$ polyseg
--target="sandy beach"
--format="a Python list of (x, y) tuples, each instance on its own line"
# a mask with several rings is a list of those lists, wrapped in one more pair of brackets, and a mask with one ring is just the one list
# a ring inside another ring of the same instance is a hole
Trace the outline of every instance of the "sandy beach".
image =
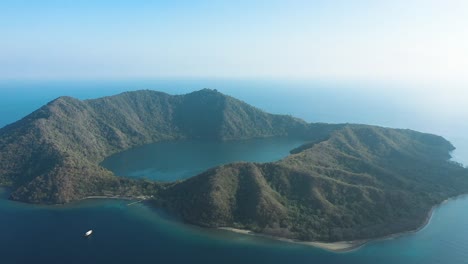
[[(250, 230), (234, 228), (232, 227), (220, 227), (216, 229), (224, 230), (241, 234), (263, 237), (276, 240), (310, 246), (337, 253), (349, 252), (358, 249), (364, 245), (371, 242), (392, 239), (418, 232), (426, 227), (430, 223), (434, 210), (439, 206), (451, 200), (465, 195), (460, 195), (458, 196), (449, 198), (436, 205), (431, 208), (426, 217), (424, 222), (416, 229), (393, 234), (382, 237), (370, 239), (347, 241), (328, 242), (318, 241), (303, 241), (292, 239), (278, 237), (254, 232)], [(139, 200), (143, 201), (150, 198), (146, 196), (134, 197), (108, 196), (89, 196), (82, 199), (111, 199), (134, 200)]]
[(254, 232), (249, 230), (233, 228), (229, 227), (221, 227), (217, 229), (225, 230), (237, 233), (246, 235), (250, 235), (264, 237), (281, 241), (311, 246), (315, 247), (334, 252), (348, 252), (356, 249), (368, 242), (368, 240), (350, 241), (329, 242), (309, 241), (302, 241), (284, 238), (272, 236), (264, 234)]
[(221, 227), (217, 229), (225, 230), (241, 234), (259, 236), (277, 240), (282, 241), (304, 245), (312, 246), (318, 248), (337, 253), (341, 253), (353, 251), (358, 249), (364, 245), (370, 242), (384, 240), (393, 239), (420, 231), (428, 225), (435, 209), (437, 207), (441, 205), (451, 199), (457, 198), (455, 197), (443, 201), (443, 202), (437, 205), (432, 207), (428, 213), (426, 218), (422, 225), (416, 229), (388, 235), (383, 237), (372, 239), (363, 240), (347, 241), (330, 242), (314, 241), (303, 241), (297, 240), (278, 237), (273, 236), (254, 232), (249, 230), (240, 229), (228, 227)]

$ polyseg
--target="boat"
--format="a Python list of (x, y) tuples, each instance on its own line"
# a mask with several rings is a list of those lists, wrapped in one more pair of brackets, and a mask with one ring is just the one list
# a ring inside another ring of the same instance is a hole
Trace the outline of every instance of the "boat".
[(93, 230), (90, 230), (86, 232), (84, 236), (87, 237), (89, 237), (93, 232)]

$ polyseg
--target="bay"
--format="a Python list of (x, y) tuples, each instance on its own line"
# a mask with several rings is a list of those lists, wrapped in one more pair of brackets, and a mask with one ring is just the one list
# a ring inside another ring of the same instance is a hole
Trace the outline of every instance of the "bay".
[(101, 164), (113, 172), (117, 175), (144, 178), (161, 181), (173, 181), (188, 178), (196, 175), (212, 167), (233, 162), (267, 162), (276, 161), (288, 155), (289, 151), (305, 143), (303, 140), (280, 137), (274, 137), (272, 138), (265, 138), (244, 140), (226, 141), (192, 140), (165, 142), (160, 142), (137, 147), (111, 156), (104, 160)]

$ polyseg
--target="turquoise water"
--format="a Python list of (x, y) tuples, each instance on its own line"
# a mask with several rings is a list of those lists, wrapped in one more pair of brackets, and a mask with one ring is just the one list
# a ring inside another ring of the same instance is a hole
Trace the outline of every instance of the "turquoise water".
[[(141, 204), (129, 206), (127, 201), (113, 200), (89, 200), (64, 206), (37, 206), (7, 201), (8, 191), (0, 188), (0, 263), (272, 263), (468, 263), (468, 197), (462, 197), (448, 202), (437, 208), (428, 226), (419, 232), (394, 239), (373, 242), (353, 252), (337, 254), (310, 247), (220, 231), (200, 228), (182, 224), (161, 212)], [(18, 119), (50, 100), (60, 95), (69, 95), (84, 99), (108, 95), (127, 90), (150, 88), (178, 94), (206, 87), (215, 88), (271, 112), (292, 114), (308, 121), (350, 122), (367, 123), (395, 127), (406, 127), (441, 134), (451, 140), (459, 148), (454, 154), (457, 160), (467, 164), (468, 158), (467, 130), (458, 118), (439, 120), (431, 115), (425, 116), (418, 111), (418, 103), (408, 106), (400, 103), (401, 93), (383, 98), (380, 93), (366, 92), (354, 84), (345, 89), (346, 84), (328, 84), (324, 83), (194, 80), (180, 81), (153, 81), (99, 82), (26, 82), (0, 83), (0, 127)], [(114, 170), (130, 176), (171, 179), (181, 178), (210, 166), (239, 159), (259, 161), (275, 160), (287, 154), (288, 148), (301, 142), (278, 141), (270, 142), (264, 141), (228, 145), (196, 141), (161, 143), (133, 149), (110, 158), (107, 162), (114, 160)], [(190, 159), (203, 144), (220, 154), (215, 158), (205, 153), (195, 161)], [(158, 148), (173, 149), (171, 159), (180, 158), (180, 167), (158, 155)], [(153, 153), (146, 163), (128, 156), (133, 153)], [(89, 229), (95, 229), (95, 234), (89, 239), (83, 239), (82, 234)], [(187, 155), (176, 155), (185, 151)]]

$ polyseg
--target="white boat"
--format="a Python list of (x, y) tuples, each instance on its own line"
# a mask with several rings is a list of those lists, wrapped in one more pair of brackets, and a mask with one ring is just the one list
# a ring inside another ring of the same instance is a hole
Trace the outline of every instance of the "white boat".
[(85, 233), (85, 237), (89, 237), (93, 232), (93, 230), (90, 230)]

